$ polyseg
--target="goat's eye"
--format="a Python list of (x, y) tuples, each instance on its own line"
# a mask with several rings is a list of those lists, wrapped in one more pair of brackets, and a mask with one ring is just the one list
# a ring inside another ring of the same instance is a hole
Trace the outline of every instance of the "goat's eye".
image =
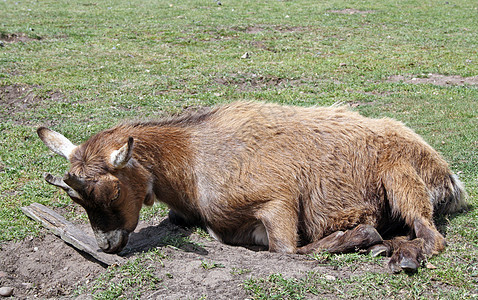
[(113, 202), (114, 201), (118, 199), (120, 195), (120, 191), (121, 192), (119, 187), (118, 187), (116, 192), (111, 201)]
[(111, 200), (111, 202), (113, 202), (119, 198), (121, 193), (120, 184), (118, 181), (115, 181), (113, 185), (112, 195)]

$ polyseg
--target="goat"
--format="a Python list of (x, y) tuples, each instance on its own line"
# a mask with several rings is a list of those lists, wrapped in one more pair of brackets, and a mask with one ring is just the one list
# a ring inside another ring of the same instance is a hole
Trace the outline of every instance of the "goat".
[[(44, 127), (38, 129), (38, 135), (48, 148), (69, 160), (71, 170), (62, 178), (46, 174), (46, 181), (65, 190), (72, 199), (86, 210), (100, 248), (107, 253), (118, 253), (126, 246), (129, 235), (137, 225), (141, 207), (159, 201), (166, 203), (170, 209), (170, 219), (176, 222), (204, 226), (213, 237), (224, 243), (235, 245), (263, 245), (273, 252), (302, 253), (325, 250), (335, 254), (367, 249), (375, 255), (384, 254), (391, 256), (389, 265), (393, 272), (416, 271), (424, 257), (439, 253), (445, 246), (445, 239), (437, 230), (433, 221), (434, 216), (458, 211), (466, 206), (464, 188), (442, 157), (418, 135), (398, 121), (387, 118), (371, 119), (342, 107), (299, 107), (253, 102), (237, 102), (155, 121), (124, 123), (98, 133), (78, 147), (61, 134)], [(406, 228), (405, 234), (386, 240), (382, 238), (397, 228)]]

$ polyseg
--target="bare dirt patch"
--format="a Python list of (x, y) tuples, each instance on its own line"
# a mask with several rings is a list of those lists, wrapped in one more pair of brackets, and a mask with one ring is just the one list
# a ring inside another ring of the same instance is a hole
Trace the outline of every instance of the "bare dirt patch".
[(6, 86), (0, 87), (0, 103), (7, 106), (11, 107), (10, 112), (21, 111), (28, 109), (28, 106), (35, 103), (39, 100), (35, 95), (34, 90), (40, 86), (30, 86), (14, 85)]
[(267, 75), (250, 74), (249, 73), (245, 74), (231, 74), (227, 76), (218, 77), (213, 80), (217, 84), (227, 86), (232, 86), (241, 91), (248, 91), (261, 89), (274, 88), (286, 88), (291, 86), (295, 86), (303, 84), (300, 79), (295, 79), (285, 78)]
[(256, 34), (261, 32), (265, 30), (264, 27), (256, 26), (250, 26), (246, 28), (245, 28), (244, 32), (248, 33), (249, 34)]
[[(141, 261), (142, 267), (153, 272), (158, 281), (151, 287), (147, 284), (133, 295), (131, 290), (123, 292), (125, 297), (137, 296), (139, 292), (142, 299), (178, 299), (207, 297), (209, 299), (248, 299), (248, 292), (244, 288), (244, 281), (250, 278), (264, 278), (272, 274), (280, 273), (285, 278), (298, 278), (313, 270), (320, 276), (330, 275), (334, 278), (345, 278), (366, 272), (388, 272), (385, 261), (382, 266), (371, 264), (364, 264), (359, 266), (339, 268), (320, 264), (306, 255), (287, 255), (247, 249), (248, 248), (228, 246), (195, 233), (191, 230), (173, 225), (166, 218), (158, 224), (142, 223), (131, 237), (130, 241), (123, 254), (130, 262), (139, 257), (143, 251), (155, 249), (164, 255), (161, 260), (145, 259)], [(14, 287), (14, 298), (42, 298), (75, 297), (79, 296), (75, 290), (83, 285), (81, 298), (88, 299), (95, 293), (101, 292), (95, 279), (110, 271), (89, 257), (78, 252), (45, 230), (39, 237), (31, 238), (18, 242), (7, 242), (0, 245), (0, 286)], [(127, 281), (133, 279), (121, 274), (104, 283), (104, 289), (113, 284), (118, 284), (123, 275)], [(82, 224), (81, 229), (92, 234), (88, 224)], [(181, 237), (188, 237), (187, 242), (178, 244), (176, 241)]]
[(104, 267), (85, 258), (75, 250), (59, 240), (51, 234), (45, 232), (42, 236), (30, 238), (20, 242), (16, 242), (4, 243), (0, 245), (0, 286), (6, 286), (11, 287), (15, 290), (13, 296), (20, 299), (29, 297), (50, 298), (68, 295), (73, 291), (75, 287), (95, 278), (100, 272), (104, 271)]
[(352, 9), (348, 8), (348, 9), (335, 10), (331, 10), (327, 11), (330, 13), (345, 14), (361, 14), (361, 15), (373, 13), (375, 12), (372, 10), (362, 10)]
[(43, 39), (39, 36), (31, 37), (27, 35), (24, 33), (1, 33), (0, 36), (0, 41), (4, 42), (5, 43), (9, 43), (24, 42), (40, 40)]
[(260, 41), (252, 41), (251, 44), (252, 46), (257, 48), (260, 49), (276, 53), (278, 51), (271, 47), (270, 47), (264, 43), (265, 42), (258, 40)]
[(20, 118), (19, 115), (25, 112), (45, 105), (45, 100), (47, 100), (58, 102), (65, 101), (65, 97), (61, 92), (55, 91), (50, 91), (43, 95), (42, 95), (37, 92), (40, 87), (33, 85), (10, 85), (6, 86), (0, 86), (0, 117), (4, 120), (11, 120), (17, 123), (23, 124), (27, 124), (31, 121)]
[(441, 86), (453, 86), (474, 85), (474, 86), (478, 85), (478, 76), (468, 77), (464, 77), (456, 75), (449, 75), (431, 74), (426, 75), (421, 75), (417, 76), (409, 75), (392, 75), (385, 81), (390, 82), (402, 82), (412, 84), (431, 84)]
[(295, 32), (299, 32), (307, 30), (307, 27), (299, 26), (287, 26), (277, 25), (273, 26), (269, 25), (254, 25), (252, 26), (242, 27), (236, 26), (231, 28), (232, 30), (237, 31), (244, 32), (248, 34), (257, 34), (265, 32), (277, 32), (284, 33)]

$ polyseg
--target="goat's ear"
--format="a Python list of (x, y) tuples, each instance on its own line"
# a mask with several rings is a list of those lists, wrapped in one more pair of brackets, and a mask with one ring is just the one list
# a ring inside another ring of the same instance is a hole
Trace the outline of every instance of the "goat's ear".
[(70, 156), (73, 151), (77, 146), (72, 143), (71, 141), (61, 134), (45, 127), (41, 127), (37, 129), (37, 133), (40, 138), (49, 149), (58, 154), (64, 157), (69, 160)]
[(125, 167), (128, 163), (132, 156), (133, 147), (134, 143), (134, 139), (130, 136), (127, 143), (123, 145), (120, 149), (116, 150), (113, 151), (110, 156), (110, 162), (112, 166), (118, 169), (121, 168)]

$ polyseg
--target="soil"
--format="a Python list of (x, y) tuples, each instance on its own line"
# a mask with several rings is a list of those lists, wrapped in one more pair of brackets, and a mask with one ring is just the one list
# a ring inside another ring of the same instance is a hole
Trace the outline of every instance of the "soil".
[[(278, 77), (274, 76), (264, 75), (264, 76), (251, 73), (233, 73), (235, 74), (230, 74), (226, 77), (218, 77), (213, 80), (217, 84), (225, 86), (232, 86), (241, 91), (249, 91), (257, 89), (266, 89), (270, 88), (279, 89), (283, 89), (292, 86), (296, 86), (304, 84), (300, 79), (291, 79)], [(260, 44), (256, 44), (259, 47), (266, 46)]]
[[(23, 33), (9, 33), (11, 34), (5, 33), (1, 33), (0, 36), (0, 41), (2, 42), (11, 43), (22, 42), (26, 42), (34, 40), (41, 40), (42, 38), (40, 36), (30, 37)], [(0, 44), (1, 45), (3, 45), (3, 43)]]
[[(10, 120), (17, 124), (26, 125), (30, 125), (31, 120), (21, 117), (23, 113), (28, 113), (28, 111), (47, 105), (48, 101), (60, 102), (65, 101), (66, 97), (61, 92), (55, 91), (51, 91), (41, 95), (36, 92), (42, 87), (35, 85), (20, 85), (0, 86), (0, 118), (5, 121)], [(51, 125), (47, 121), (45, 125)]]
[(441, 86), (453, 86), (474, 85), (478, 85), (478, 76), (468, 77), (463, 77), (455, 75), (427, 74), (429, 75), (414, 76), (396, 75), (390, 76), (387, 80), (387, 82), (402, 82), (412, 84), (431, 84)]
[[(141, 258), (143, 266), (153, 273), (160, 282), (150, 289), (145, 282), (146, 289), (140, 292), (142, 299), (180, 299), (189, 298), (196, 299), (205, 296), (209, 299), (247, 299), (249, 295), (243, 286), (246, 279), (253, 278), (265, 278), (270, 275), (280, 273), (285, 278), (304, 276), (307, 272), (314, 271), (328, 278), (345, 278), (365, 272), (388, 272), (385, 258), (381, 266), (366, 263), (358, 267), (340, 269), (322, 264), (306, 255), (289, 255), (226, 245), (193, 232), (189, 229), (172, 225), (166, 217), (157, 224), (142, 222), (131, 236), (126, 249), (120, 254), (132, 262), (146, 251), (156, 249), (165, 256), (160, 260)], [(87, 299), (92, 298), (95, 285), (95, 279), (109, 271), (106, 267), (87, 255), (71, 247), (45, 229), (40, 236), (28, 238), (22, 241), (0, 243), (0, 287), (10, 287), (14, 289), (13, 296), (20, 299), (27, 298), (76, 298)], [(87, 223), (77, 225), (92, 236), (92, 231)], [(176, 241), (181, 237), (187, 237), (187, 242), (178, 244)], [(113, 278), (110, 283), (121, 280)]]
[(280, 26), (273, 26), (257, 25), (253, 25), (255, 26), (250, 26), (245, 28), (235, 27), (231, 28), (238, 31), (242, 31), (249, 34), (255, 34), (260, 33), (266, 31), (277, 31), (282, 33), (297, 32), (303, 31), (306, 30), (306, 27), (302, 27)]

